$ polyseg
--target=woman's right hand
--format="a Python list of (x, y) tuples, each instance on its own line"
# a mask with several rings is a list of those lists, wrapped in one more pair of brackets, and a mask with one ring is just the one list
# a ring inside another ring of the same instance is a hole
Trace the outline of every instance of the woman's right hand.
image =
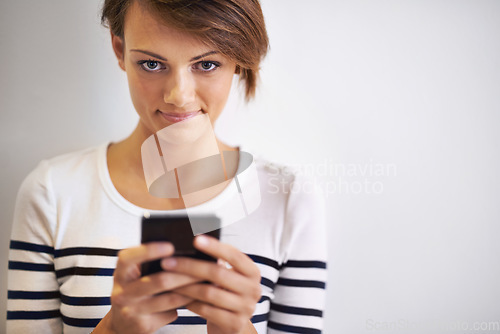
[(93, 333), (117, 333), (124, 334), (128, 333), (141, 334), (152, 333), (163, 326), (174, 321), (177, 317), (176, 309), (190, 303), (193, 299), (173, 292), (168, 291), (200, 281), (200, 279), (181, 274), (166, 271), (142, 277), (140, 271), (141, 263), (161, 258), (165, 258), (174, 255), (174, 248), (171, 243), (161, 242), (144, 244), (120, 251), (118, 255), (117, 265), (114, 273), (114, 283), (111, 298), (111, 309), (95, 329)]

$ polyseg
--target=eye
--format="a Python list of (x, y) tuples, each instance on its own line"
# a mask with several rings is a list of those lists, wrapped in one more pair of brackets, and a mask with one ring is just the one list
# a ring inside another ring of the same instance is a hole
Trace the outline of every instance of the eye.
[(204, 72), (211, 72), (215, 70), (220, 67), (220, 64), (216, 62), (212, 61), (202, 61), (197, 63), (196, 62), (195, 67), (198, 69)]
[(138, 63), (141, 67), (144, 70), (148, 72), (157, 72), (160, 70), (165, 69), (165, 68), (161, 62), (153, 60), (149, 59), (151, 60), (144, 60), (138, 61)]
[(158, 67), (158, 62), (154, 61), (148, 61), (145, 63), (148, 68), (152, 70), (156, 69), (157, 65)]

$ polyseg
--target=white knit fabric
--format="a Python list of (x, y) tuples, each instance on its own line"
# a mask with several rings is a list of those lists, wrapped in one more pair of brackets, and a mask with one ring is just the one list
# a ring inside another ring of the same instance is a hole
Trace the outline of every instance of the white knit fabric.
[[(110, 308), (109, 299), (112, 286), (112, 274), (116, 264), (117, 250), (139, 245), (141, 218), (145, 210), (129, 202), (114, 188), (108, 172), (106, 158), (107, 143), (100, 146), (42, 161), (34, 171), (27, 176), (20, 189), (17, 200), (10, 246), (7, 327), (7, 333), (89, 333)], [(326, 272), (325, 222), (323, 201), (317, 192), (306, 192), (312, 187), (307, 187), (299, 174), (293, 173), (286, 167), (274, 165), (257, 158), (255, 162), (260, 183), (262, 201), (260, 207), (246, 218), (222, 229), (221, 241), (231, 244), (252, 257), (260, 269), (262, 278), (262, 298), (257, 305), (252, 321), (259, 333), (320, 333), (322, 328), (322, 311), (324, 307)], [(180, 309), (178, 321), (160, 329), (157, 333), (206, 333), (205, 321), (186, 309)], [(195, 208), (201, 213), (211, 211), (229, 200), (225, 191), (215, 198)], [(184, 210), (162, 211), (147, 210), (153, 214), (178, 214)]]

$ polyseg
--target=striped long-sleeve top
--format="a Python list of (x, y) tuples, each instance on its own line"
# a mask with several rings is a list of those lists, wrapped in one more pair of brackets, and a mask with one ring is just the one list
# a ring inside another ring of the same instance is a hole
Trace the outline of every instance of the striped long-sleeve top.
[[(38, 166), (22, 183), (17, 199), (10, 245), (8, 287), (7, 333), (89, 333), (110, 309), (110, 297), (118, 251), (140, 244), (141, 218), (145, 210), (127, 201), (114, 187), (109, 175), (106, 158), (107, 143), (100, 146), (42, 161)], [(285, 168), (256, 158), (255, 162), (260, 186), (261, 203), (258, 209), (244, 219), (221, 229), (221, 241), (233, 245), (251, 257), (261, 271), (262, 296), (251, 319), (258, 333), (321, 333), (325, 294), (326, 272), (325, 222), (323, 201), (314, 190), (314, 184)], [(206, 333), (206, 321), (188, 310), (179, 308), (177, 321), (160, 329), (157, 333)], [(200, 212), (224, 204), (224, 192), (200, 206)], [(150, 211), (154, 214), (174, 214), (180, 211)]]

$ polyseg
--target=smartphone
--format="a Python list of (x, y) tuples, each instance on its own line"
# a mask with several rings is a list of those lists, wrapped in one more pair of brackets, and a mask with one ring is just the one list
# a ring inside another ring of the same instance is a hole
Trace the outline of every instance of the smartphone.
[[(216, 259), (198, 250), (193, 246), (194, 236), (191, 226), (190, 219), (188, 215), (151, 216), (145, 215), (142, 219), (142, 230), (141, 243), (160, 241), (167, 241), (172, 243), (175, 248), (174, 256), (181, 256), (216, 262)], [(209, 232), (204, 234), (219, 239), (220, 235), (220, 219), (214, 215), (199, 215), (195, 217), (191, 216), (191, 219), (195, 219), (197, 223), (207, 224), (206, 226), (219, 227)], [(163, 270), (160, 263), (161, 259), (143, 263), (141, 267), (141, 274), (144, 276), (154, 273), (159, 272)]]

